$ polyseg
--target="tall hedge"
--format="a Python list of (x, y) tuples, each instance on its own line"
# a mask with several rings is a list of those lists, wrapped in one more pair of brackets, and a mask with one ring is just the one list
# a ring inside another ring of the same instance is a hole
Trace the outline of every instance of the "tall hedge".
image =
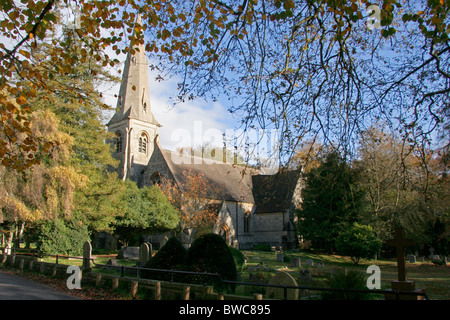
[(38, 249), (45, 254), (78, 256), (82, 254), (83, 250), (83, 246), (86, 241), (90, 240), (90, 234), (87, 225), (73, 221), (66, 221), (62, 219), (58, 219), (54, 221), (44, 221), (38, 226), (37, 245)]
[[(187, 256), (187, 251), (176, 237), (171, 237), (166, 243), (144, 266), (144, 268), (158, 269), (173, 270), (181, 270), (186, 269), (185, 263)], [(168, 281), (172, 280), (175, 281), (179, 281), (183, 279), (181, 275), (174, 274), (172, 279), (172, 274), (165, 272), (146, 270), (142, 270), (141, 277), (150, 279)]]
[[(194, 241), (188, 251), (186, 263), (192, 271), (199, 272), (216, 273), (220, 274), (222, 280), (228, 280), (235, 281), (237, 274), (236, 267), (233, 256), (227, 244), (221, 236), (212, 233), (203, 235)], [(226, 285), (220, 282), (218, 278), (209, 278), (209, 282), (213, 282), (218, 290), (233, 289), (235, 286)], [(205, 281), (203, 277), (193, 277), (190, 281), (200, 283)]]

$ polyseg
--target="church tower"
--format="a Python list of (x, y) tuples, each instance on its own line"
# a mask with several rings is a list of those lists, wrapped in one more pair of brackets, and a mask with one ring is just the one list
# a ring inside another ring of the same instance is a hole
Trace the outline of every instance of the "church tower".
[[(161, 125), (156, 120), (151, 111), (149, 93), (148, 64), (145, 54), (145, 48), (143, 44), (139, 44), (133, 56), (129, 50), (125, 62), (119, 94), (117, 102), (116, 112), (107, 125), (109, 131), (115, 134), (113, 153), (114, 157), (120, 160), (118, 172), (120, 178), (136, 181), (140, 186), (144, 171), (153, 152), (155, 140), (158, 136), (158, 129)], [(137, 23), (141, 23), (140, 15), (138, 16)]]

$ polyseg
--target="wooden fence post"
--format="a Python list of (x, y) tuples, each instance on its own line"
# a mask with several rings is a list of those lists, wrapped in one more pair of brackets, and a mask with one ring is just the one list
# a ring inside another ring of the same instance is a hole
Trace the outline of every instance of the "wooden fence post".
[(183, 289), (183, 295), (182, 300), (190, 300), (190, 286), (184, 286)]
[(155, 285), (155, 300), (161, 300), (161, 282), (156, 282)]

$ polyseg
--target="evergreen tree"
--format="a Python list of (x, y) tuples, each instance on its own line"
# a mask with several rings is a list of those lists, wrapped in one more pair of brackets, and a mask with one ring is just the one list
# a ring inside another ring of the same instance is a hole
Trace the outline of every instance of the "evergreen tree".
[(350, 226), (357, 221), (358, 213), (362, 204), (362, 199), (363, 193), (355, 181), (355, 177), (356, 173), (337, 152), (330, 152), (321, 161), (320, 165), (316, 168), (311, 169), (306, 175), (306, 184), (302, 192), (303, 201), (302, 206), (298, 211), (298, 230), (303, 239), (311, 241), (314, 248), (318, 249), (333, 250), (335, 241), (339, 233)]
[(155, 186), (149, 187), (138, 188), (135, 182), (125, 181), (125, 192), (121, 195), (122, 199), (121, 205), (123, 206), (123, 214), (117, 217), (113, 223), (114, 233), (117, 237), (122, 245), (126, 246), (132, 238), (141, 233), (145, 232), (149, 233), (164, 232), (175, 228), (179, 222), (178, 213), (158, 187)]

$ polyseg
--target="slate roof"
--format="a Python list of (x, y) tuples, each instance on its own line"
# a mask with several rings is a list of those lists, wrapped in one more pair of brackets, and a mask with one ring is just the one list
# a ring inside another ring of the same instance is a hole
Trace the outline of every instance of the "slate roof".
[(285, 212), (290, 207), (298, 181), (300, 177), (300, 170), (290, 171), (285, 170), (272, 175), (256, 175), (252, 176), (253, 194), (255, 200), (256, 208), (254, 214), (262, 213), (266, 213)]
[(300, 177), (300, 171), (282, 171), (273, 175), (263, 175), (259, 170), (255, 169), (212, 160), (206, 160), (201, 158), (188, 155), (180, 155), (179, 153), (168, 150), (161, 149), (164, 158), (170, 170), (178, 184), (182, 184), (184, 170), (192, 170), (193, 172), (202, 174), (208, 181), (213, 192), (220, 195), (221, 200), (240, 202), (252, 203), (256, 204), (256, 208), (255, 213), (265, 213), (284, 212), (290, 207), (296, 186)]
[(256, 169), (242, 167), (228, 163), (206, 159), (188, 155), (180, 155), (179, 153), (168, 150), (161, 149), (164, 158), (177, 183), (181, 184), (184, 176), (183, 173), (186, 170), (192, 170), (193, 172), (202, 174), (208, 181), (214, 193), (219, 193), (222, 200), (251, 203), (254, 203), (252, 188), (252, 175), (258, 173)]

